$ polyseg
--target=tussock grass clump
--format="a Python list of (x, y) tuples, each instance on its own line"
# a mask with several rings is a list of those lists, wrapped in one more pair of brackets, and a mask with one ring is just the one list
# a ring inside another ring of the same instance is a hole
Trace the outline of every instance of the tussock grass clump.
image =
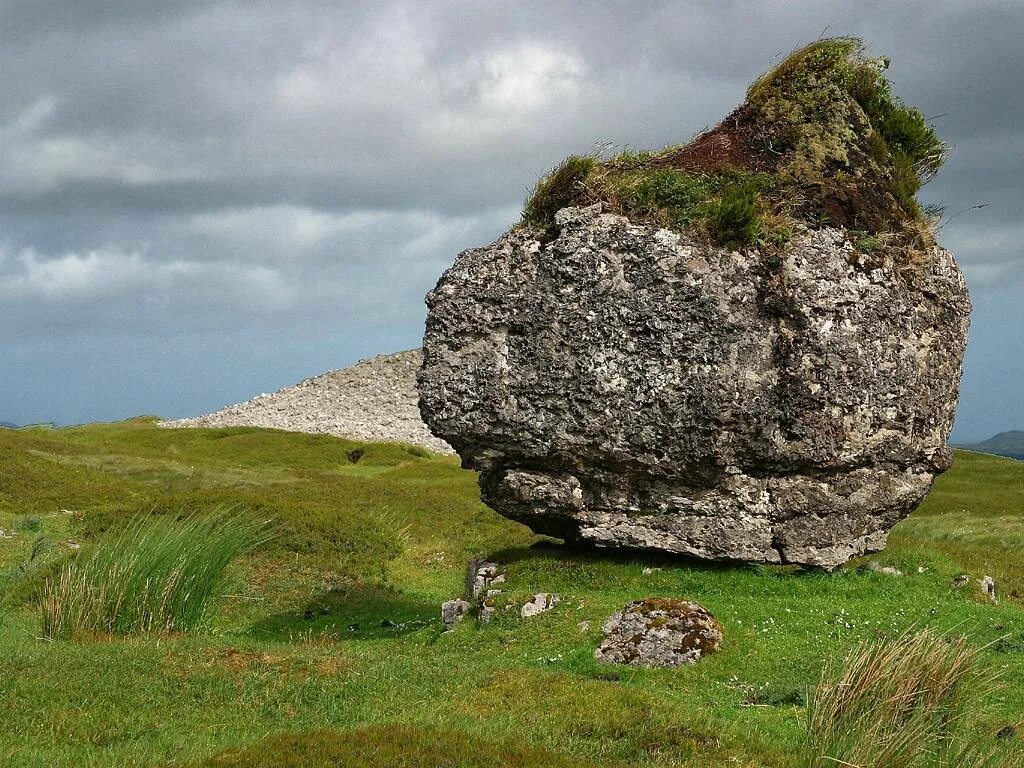
[(236, 557), (267, 540), (267, 523), (222, 512), (209, 516), (183, 519), (139, 518), (66, 563), (42, 584), (40, 602), (43, 636), (54, 640), (80, 633), (130, 634), (181, 631), (196, 628), (205, 618), (208, 605), (221, 583), (228, 564)]
[(948, 149), (920, 110), (905, 104), (893, 93), (885, 74), (889, 59), (866, 57), (863, 43), (855, 37), (823, 39), (797, 50), (751, 85), (745, 101), (716, 127), (697, 136), (691, 142), (655, 152), (625, 152), (602, 161), (596, 156), (572, 156), (539, 181), (522, 210), (524, 225), (550, 230), (559, 207), (602, 203), (604, 209), (640, 221), (689, 232), (730, 248), (784, 244), (795, 227), (841, 226), (871, 233), (891, 233), (904, 244), (931, 244), (929, 217), (916, 200), (916, 192), (939, 170)]
[(971, 731), (970, 716), (978, 712), (984, 699), (995, 689), (995, 677), (981, 666), (978, 650), (967, 645), (963, 639), (945, 637), (927, 629), (902, 635), (883, 643), (864, 643), (851, 652), (838, 668), (826, 668), (808, 704), (807, 741), (803, 764), (807, 768), (843, 765), (861, 768), (973, 768), (1020, 765), (1009, 761), (1004, 750), (989, 747)]

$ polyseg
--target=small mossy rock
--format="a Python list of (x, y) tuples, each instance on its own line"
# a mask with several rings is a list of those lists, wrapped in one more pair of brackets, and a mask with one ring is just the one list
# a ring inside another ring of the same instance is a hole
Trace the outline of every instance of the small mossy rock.
[(673, 598), (649, 598), (628, 603), (622, 610), (609, 618), (603, 625), (604, 640), (595, 653), (595, 658), (602, 662), (647, 667), (673, 667), (692, 664), (721, 647), (723, 633), (721, 625), (708, 610), (696, 603)]

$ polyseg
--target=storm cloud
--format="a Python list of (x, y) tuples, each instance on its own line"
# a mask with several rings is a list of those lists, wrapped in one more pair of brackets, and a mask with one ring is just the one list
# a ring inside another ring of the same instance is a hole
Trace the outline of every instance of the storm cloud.
[(1024, 67), (1018, 36), (1024, 25), (1024, 6), (1017, 2), (628, 2), (495, 4), (472, 2), (265, 2), (0, 0), (0, 64), (5, 86), (0, 105), (0, 419), (67, 423), (156, 412), (167, 417), (193, 415), (370, 355), (418, 345), (424, 311), (421, 298), (460, 249), (490, 241), (517, 218), (523, 196), (539, 175), (568, 153), (590, 151), (597, 142), (655, 148), (682, 141), (715, 122), (741, 100), (750, 80), (791, 49), (825, 34), (857, 34), (890, 59), (896, 92), (931, 115), (954, 152), (922, 197), (947, 206), (941, 237), (958, 253), (977, 305), (956, 436), (965, 440), (1024, 425), (1024, 404), (1015, 389), (1024, 376), (1023, 309), (1024, 103), (1015, 80)]

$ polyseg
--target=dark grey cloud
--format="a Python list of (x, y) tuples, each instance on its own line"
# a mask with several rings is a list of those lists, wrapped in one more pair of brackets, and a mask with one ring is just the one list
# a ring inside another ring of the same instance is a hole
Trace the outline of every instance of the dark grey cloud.
[[(955, 151), (924, 197), (948, 206), (943, 238), (958, 251), (978, 305), (958, 432), (971, 437), (1024, 422), (996, 380), (1008, 374), (1001, 354), (1019, 342), (1005, 309), (1024, 298), (1022, 202), (1024, 198), (1024, 102), (1016, 85), (1024, 4), (981, 0), (739, 1), (559, 3), (394, 2), (135, 0), (0, 0), (0, 69), (5, 75), (0, 106), (0, 361), (0, 418), (77, 420), (130, 415), (141, 408), (179, 414), (206, 409), (400, 343), (416, 344), (423, 313), (421, 298), (457, 250), (493, 238), (515, 218), (518, 205), (537, 176), (569, 152), (589, 151), (597, 141), (651, 148), (685, 140), (739, 104), (750, 80), (787, 52), (824, 34), (857, 34), (892, 59), (891, 76), (899, 94), (934, 117)], [(73, 373), (63, 389), (46, 387), (56, 365)], [(108, 385), (120, 370), (124, 392)], [(217, 343), (235, 351), (216, 355)]]

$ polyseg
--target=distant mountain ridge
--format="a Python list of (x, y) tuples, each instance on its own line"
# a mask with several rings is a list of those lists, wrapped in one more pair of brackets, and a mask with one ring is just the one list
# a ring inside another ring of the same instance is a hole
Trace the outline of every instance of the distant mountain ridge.
[(956, 446), (969, 450), (1004, 456), (1024, 461), (1024, 431), (1014, 430), (1000, 433), (982, 442)]
[(18, 425), (11, 422), (4, 421), (0, 421), (0, 428), (13, 429), (17, 429)]

